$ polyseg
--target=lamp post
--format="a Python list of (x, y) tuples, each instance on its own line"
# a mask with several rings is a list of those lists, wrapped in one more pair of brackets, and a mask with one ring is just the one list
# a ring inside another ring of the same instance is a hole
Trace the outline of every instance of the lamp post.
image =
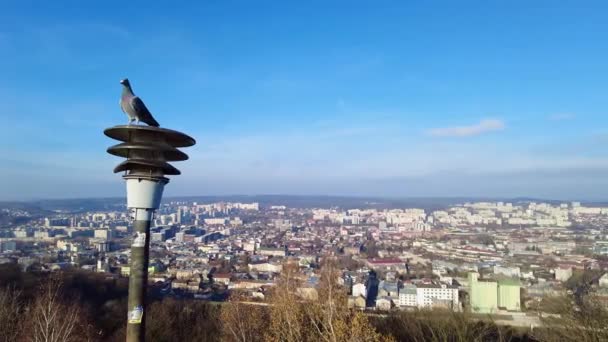
[(148, 277), (150, 229), (154, 211), (159, 207), (165, 185), (169, 182), (167, 175), (179, 175), (180, 171), (167, 162), (172, 161), (180, 161), (187, 160), (188, 156), (176, 148), (192, 146), (196, 143), (194, 139), (180, 132), (157, 127), (133, 125), (120, 125), (105, 130), (104, 134), (110, 138), (123, 142), (108, 148), (107, 153), (127, 159), (114, 168), (114, 173), (124, 172), (123, 178), (126, 182), (127, 190), (127, 206), (134, 215), (133, 230), (134, 234), (131, 249), (128, 303), (127, 342), (139, 342), (145, 340), (146, 292)]

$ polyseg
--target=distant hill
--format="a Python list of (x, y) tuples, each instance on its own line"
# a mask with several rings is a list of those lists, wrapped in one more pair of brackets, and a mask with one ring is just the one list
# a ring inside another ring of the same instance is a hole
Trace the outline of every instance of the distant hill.
[(23, 224), (30, 220), (60, 212), (73, 213), (102, 210), (125, 210), (126, 206), (126, 198), (102, 198), (100, 199), (57, 199), (26, 201), (4, 201), (0, 202), (0, 209), (9, 209), (12, 213), (20, 211), (24, 211), (29, 213), (31, 217), (25, 217), (15, 216), (5, 212), (0, 212), (0, 226), (15, 224)]
[[(370, 197), (307, 195), (220, 195), (216, 196), (180, 196), (163, 198), (163, 203), (174, 201), (192, 201), (200, 203), (229, 202), (258, 202), (263, 207), (274, 205), (284, 205), (294, 208), (328, 208), (337, 207), (342, 209), (367, 208), (387, 209), (396, 208), (422, 208), (428, 210), (442, 209), (448, 206), (466, 202), (491, 201), (499, 201), (516, 203), (541, 202), (554, 204), (563, 203), (564, 201), (526, 197), (514, 198), (449, 197)], [(90, 211), (126, 210), (126, 199), (122, 197), (109, 198), (51, 199), (18, 202), (14, 201), (0, 202), (0, 208), (19, 209), (42, 215), (54, 212), (61, 212), (74, 213)], [(591, 206), (608, 206), (608, 202), (580, 202), (584, 205)]]

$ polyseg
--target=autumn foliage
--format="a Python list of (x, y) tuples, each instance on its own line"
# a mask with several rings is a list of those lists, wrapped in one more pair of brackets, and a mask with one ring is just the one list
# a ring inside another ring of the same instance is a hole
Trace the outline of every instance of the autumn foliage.
[[(348, 308), (346, 290), (339, 282), (340, 271), (333, 262), (326, 261), (316, 275), (318, 280), (313, 288), (294, 265), (286, 265), (276, 286), (269, 290), (265, 302), (250, 302), (236, 291), (228, 302), (216, 303), (168, 297), (148, 297), (146, 336), (147, 341), (224, 341), (228, 342), (303, 341), (324, 341), (328, 342), (351, 341), (409, 341), (413, 342), (442, 341), (510, 341), (607, 341), (608, 312), (603, 303), (592, 296), (569, 296), (554, 301), (555, 311), (561, 315), (542, 318), (545, 327), (536, 328), (532, 331), (497, 325), (493, 322), (473, 317), (469, 313), (431, 310), (397, 311), (388, 313), (364, 312)], [(0, 264), (0, 342), (43, 341), (125, 341), (126, 283), (119, 279), (81, 271), (52, 274), (25, 273), (16, 268)]]
[(379, 335), (363, 313), (347, 308), (347, 290), (338, 284), (339, 272), (334, 263), (326, 262), (321, 269), (318, 289), (311, 295), (303, 295), (301, 290), (305, 283), (293, 265), (286, 265), (277, 284), (270, 296), (267, 306), (247, 305), (234, 299), (222, 309), (223, 331), (223, 336), (226, 341), (284, 341), (288, 342), (307, 341), (323, 341), (330, 342), (353, 341), (391, 341), (390, 337)]

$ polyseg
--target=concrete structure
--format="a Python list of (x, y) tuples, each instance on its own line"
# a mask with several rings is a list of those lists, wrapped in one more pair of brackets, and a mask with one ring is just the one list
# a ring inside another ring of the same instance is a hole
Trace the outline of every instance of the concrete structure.
[(520, 311), (521, 309), (520, 289), (521, 285), (518, 279), (500, 279), (498, 282), (498, 300), (497, 304), (500, 309), (511, 311)]
[(378, 296), (381, 297), (389, 297), (393, 298), (398, 299), (399, 291), (397, 282), (392, 282), (383, 280), (379, 282), (378, 289)]
[(111, 240), (112, 238), (112, 231), (108, 229), (96, 229), (94, 232), (94, 237), (98, 239), (107, 240)]
[(95, 247), (98, 252), (108, 252), (111, 250), (110, 243), (106, 241), (103, 241), (95, 243)]
[(595, 254), (604, 255), (608, 255), (608, 241), (595, 241), (594, 244), (593, 249), (593, 253)]
[(493, 268), (493, 273), (497, 275), (503, 275), (509, 277), (515, 277), (519, 278), (521, 274), (520, 272), (520, 268), (518, 267), (513, 267), (501, 266), (495, 265)]
[(219, 284), (229, 285), (231, 281), (231, 275), (229, 274), (223, 274), (215, 273), (217, 274), (213, 274), (212, 278), (215, 283), (221, 283)]
[(365, 284), (361, 283), (357, 283), (353, 285), (352, 290), (352, 296), (354, 297), (363, 296), (361, 297), (366, 297), (367, 295), (367, 289)]
[(97, 260), (96, 272), (102, 273), (107, 272), (111, 271), (110, 270), (109, 264), (108, 264), (106, 259), (105, 258), (101, 258)]
[(258, 253), (261, 255), (270, 256), (281, 256), (285, 257), (286, 253), (284, 248), (283, 248), (262, 247), (258, 249)]
[(256, 244), (253, 242), (245, 242), (242, 247), (244, 251), (250, 252), (254, 252), (256, 247)]
[(491, 281), (478, 281), (479, 273), (471, 272), (468, 276), (470, 291), (470, 304), (472, 312), (485, 313), (495, 313), (498, 309), (498, 283)]
[(425, 285), (417, 286), (416, 293), (417, 305), (419, 308), (442, 307), (448, 308), (454, 310), (459, 310), (458, 287), (449, 286), (444, 284), (438, 285), (432, 285)]
[(226, 218), (205, 218), (204, 221), (206, 225), (225, 225), (227, 220)]
[(15, 251), (17, 250), (16, 243), (15, 241), (0, 241), (0, 252), (4, 252)]
[(16, 238), (26, 238), (32, 235), (29, 231), (25, 230), (15, 230), (13, 233)]
[(417, 289), (415, 285), (409, 284), (405, 284), (403, 288), (399, 292), (399, 307), (416, 307), (418, 302), (417, 299)]
[(399, 291), (398, 304), (402, 307), (412, 307), (423, 308), (442, 307), (458, 311), (460, 310), (458, 288), (454, 286), (450, 286), (443, 284), (421, 284), (417, 286), (412, 284), (405, 284)]
[(389, 270), (397, 268), (405, 265), (405, 262), (399, 259), (393, 258), (376, 258), (374, 259), (369, 259), (365, 260), (367, 267), (368, 267), (372, 269), (384, 269)]
[(608, 288), (608, 273), (607, 273), (600, 277), (598, 282), (600, 287)]
[(468, 276), (470, 291), (470, 304), (472, 312), (483, 313), (495, 313), (499, 310), (520, 311), (521, 307), (520, 290), (521, 286), (519, 280), (514, 278), (506, 278), (495, 281), (478, 281), (479, 274), (475, 272), (471, 272)]
[(280, 273), (282, 270), (282, 264), (278, 263), (261, 262), (259, 263), (252, 263), (248, 265), (250, 271), (267, 272)]
[(559, 267), (554, 270), (555, 275), (555, 279), (562, 282), (566, 282), (572, 275), (573, 272), (572, 267)]

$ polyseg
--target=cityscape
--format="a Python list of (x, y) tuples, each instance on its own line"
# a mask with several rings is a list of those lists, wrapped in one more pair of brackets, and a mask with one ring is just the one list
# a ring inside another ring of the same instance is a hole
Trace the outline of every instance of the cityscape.
[[(608, 302), (608, 256), (608, 207), (584, 205), (579, 202), (462, 202), (432, 210), (417, 208), (374, 208), (375, 202), (360, 208), (318, 207), (293, 207), (279, 203), (261, 205), (257, 202), (205, 202), (167, 199), (154, 217), (151, 231), (149, 281), (164, 296), (207, 301), (225, 301), (235, 291), (243, 301), (262, 302), (279, 278), (284, 264), (296, 264), (303, 283), (297, 290), (303, 297), (316, 296), (321, 259), (331, 258), (337, 261), (341, 271), (339, 283), (348, 290), (348, 307), (364, 310), (383, 311), (439, 308), (498, 315), (512, 325), (532, 327), (541, 323), (543, 299), (565, 294), (572, 289), (568, 283), (584, 272), (593, 271), (596, 276), (587, 283), (600, 301)], [(16, 263), (24, 270), (52, 272), (75, 268), (115, 278), (128, 277), (133, 218), (126, 209), (79, 211), (58, 210), (51, 215), (33, 216), (25, 209), (2, 208), (3, 216), (28, 221), (4, 226), (0, 243), (1, 263)], [(116, 199), (115, 204), (119, 209), (121, 201)]]
[(608, 3), (604, 1), (390, 1), (185, 1), (170, 4), (138, 1), (71, 2), (61, 1), (0, 1), (0, 342), (497, 342), (608, 342), (608, 166), (607, 63)]

